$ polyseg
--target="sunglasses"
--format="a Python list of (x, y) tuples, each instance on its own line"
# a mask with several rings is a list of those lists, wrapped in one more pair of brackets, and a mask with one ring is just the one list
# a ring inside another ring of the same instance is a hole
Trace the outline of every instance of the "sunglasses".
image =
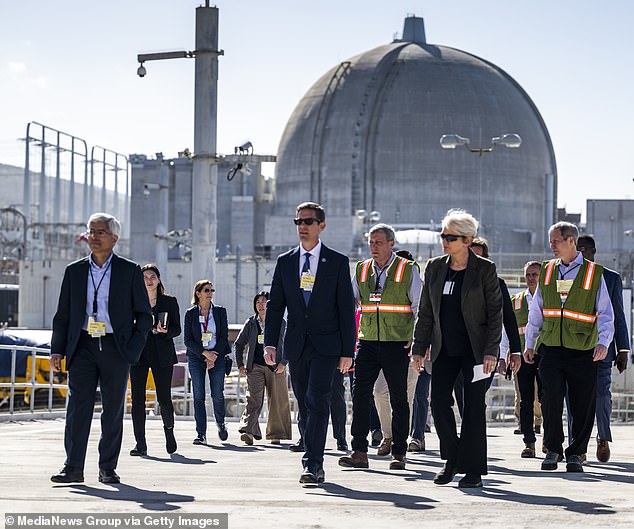
[(207, 293), (211, 292), (215, 292), (215, 289), (207, 287), (207, 288), (202, 289), (202, 292)]
[(449, 234), (441, 233), (440, 235), (441, 239), (445, 240), (448, 242), (454, 242), (460, 238), (464, 238), (465, 237), (461, 235)]
[(306, 224), (307, 226), (311, 226), (311, 225), (316, 222), (317, 223), (321, 222), (317, 219), (315, 218), (297, 218), (293, 219), (293, 221), (296, 226), (298, 226), (302, 224)]

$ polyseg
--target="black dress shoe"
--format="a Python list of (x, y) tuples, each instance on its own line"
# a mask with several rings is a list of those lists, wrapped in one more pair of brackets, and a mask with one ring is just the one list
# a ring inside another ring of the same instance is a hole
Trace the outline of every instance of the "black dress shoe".
[(166, 451), (170, 454), (176, 452), (177, 448), (177, 443), (174, 434), (174, 427), (169, 428), (164, 426), (164, 430), (166, 441)]
[(382, 429), (376, 429), (372, 431), (371, 438), (371, 443), (370, 443), (372, 447), (378, 447), (380, 444), (383, 438), (383, 434), (381, 430)]
[(140, 449), (138, 445), (137, 445), (131, 450), (130, 451), (130, 455), (133, 456), (146, 456), (147, 454), (147, 449)]
[(435, 484), (443, 485), (451, 482), (457, 472), (457, 469), (455, 465), (448, 462), (446, 462), (443, 468), (440, 472), (436, 474), (433, 480)]
[(218, 435), (220, 440), (224, 442), (228, 439), (228, 432), (224, 423), (220, 425), (218, 425)]
[(116, 470), (111, 470), (99, 469), (98, 480), (102, 483), (112, 484), (116, 483), (120, 483), (120, 478), (115, 471)]
[(300, 438), (297, 443), (293, 444), (289, 446), (289, 450), (292, 452), (304, 452), (305, 450), (303, 439)]
[(478, 474), (467, 473), (459, 482), (458, 486), (461, 488), (479, 488), (483, 486), (480, 475)]
[(347, 452), (348, 450), (348, 445), (346, 441), (345, 440), (343, 441), (337, 441), (337, 450)]
[(322, 467), (314, 471), (312, 471), (307, 468), (306, 467), (300, 476), (299, 482), (303, 484), (314, 484), (323, 483), (325, 479), (325, 473)]
[(84, 483), (84, 478), (83, 471), (69, 466), (65, 465), (58, 474), (51, 476), (51, 481), (57, 483)]

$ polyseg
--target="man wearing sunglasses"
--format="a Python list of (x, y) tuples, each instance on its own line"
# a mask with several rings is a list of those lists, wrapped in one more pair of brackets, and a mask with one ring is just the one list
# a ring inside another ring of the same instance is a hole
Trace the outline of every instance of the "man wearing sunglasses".
[(265, 360), (270, 366), (275, 364), (276, 346), (280, 337), (282, 320), (286, 310), (288, 315), (284, 345), (284, 356), (288, 361), (293, 390), (299, 406), (299, 430), (306, 451), (302, 459), (303, 470), (299, 481), (303, 484), (316, 484), (324, 481), (323, 456), (327, 433), (333, 375), (337, 369), (344, 374), (351, 367), (355, 341), (354, 301), (350, 279), (349, 261), (347, 257), (329, 248), (321, 242), (320, 235), (326, 226), (324, 208), (310, 201), (297, 205), (295, 221), (300, 245), (278, 257), (271, 286), (264, 332)]

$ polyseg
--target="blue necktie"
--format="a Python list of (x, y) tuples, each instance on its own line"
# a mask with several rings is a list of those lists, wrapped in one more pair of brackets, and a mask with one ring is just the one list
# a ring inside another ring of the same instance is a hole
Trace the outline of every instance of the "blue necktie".
[[(309, 272), (310, 268), (310, 260), (311, 254), (306, 252), (305, 257), (305, 262), (302, 268), (302, 274)], [(311, 293), (311, 291), (303, 289), (302, 291), (306, 307), (308, 305)]]

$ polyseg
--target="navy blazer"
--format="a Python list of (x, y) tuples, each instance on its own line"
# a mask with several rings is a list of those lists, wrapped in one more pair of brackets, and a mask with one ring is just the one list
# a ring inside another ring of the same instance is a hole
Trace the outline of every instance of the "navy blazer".
[[(132, 364), (137, 362), (145, 343), (147, 334), (152, 325), (151, 309), (141, 270), (138, 264), (117, 255), (113, 254), (111, 263), (108, 311), (113, 330), (113, 336), (119, 353)], [(51, 353), (66, 356), (67, 368), (71, 362), (77, 347), (86, 316), (87, 284), (90, 265), (88, 256), (68, 265), (65, 270), (56, 313), (53, 319), (51, 345)]]
[(279, 256), (275, 267), (267, 309), (264, 333), (265, 345), (277, 347), (281, 332), (284, 313), (288, 313), (284, 343), (284, 359), (297, 360), (302, 354), (307, 337), (320, 356), (353, 357), (356, 335), (354, 302), (348, 257), (322, 244), (315, 281), (308, 306), (305, 304), (299, 280), (299, 246)]
[(615, 361), (618, 350), (630, 350), (630, 338), (625, 317), (623, 305), (622, 282), (620, 274), (615, 271), (604, 267), (603, 275), (612, 304), (614, 315), (614, 325), (615, 329), (614, 338), (609, 347), (606, 360)]
[[(199, 319), (200, 311), (198, 305), (193, 305), (186, 311), (184, 321), (184, 341), (187, 351), (187, 355), (196, 358), (201, 358), (203, 353), (202, 338), (202, 333)], [(216, 328), (216, 344), (214, 349), (220, 357), (228, 355), (231, 351), (228, 339), (228, 326), (227, 313), (224, 307), (212, 304), (212, 313)]]

